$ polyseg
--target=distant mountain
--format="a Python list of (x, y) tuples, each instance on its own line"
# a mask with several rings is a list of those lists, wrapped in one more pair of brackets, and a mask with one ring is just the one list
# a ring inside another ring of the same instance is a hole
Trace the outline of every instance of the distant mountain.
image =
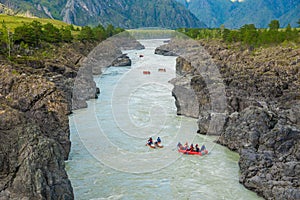
[(8, 8), (15, 11), (15, 13), (21, 14), (21, 13), (34, 16), (47, 18), (62, 19), (61, 16), (61, 12), (62, 10), (65, 6), (68, 0), (0, 0), (0, 2)]
[(234, 9), (235, 5), (229, 0), (176, 0), (181, 3), (193, 13), (202, 21), (209, 27), (218, 27), (222, 24), (224, 23), (224, 19), (228, 19), (230, 16), (230, 11)]
[(300, 11), (299, 7), (300, 3), (300, 0), (232, 0), (176, 0), (187, 8), (209, 27), (219, 27), (223, 24), (229, 28), (239, 28), (245, 24), (255, 24), (256, 27), (263, 28), (268, 27), (269, 22), (274, 19), (280, 20), (281, 27), (286, 27), (289, 22), (293, 27), (297, 27), (297, 22), (300, 18)]
[(7, 6), (9, 8), (22, 12), (29, 12), (35, 16), (52, 18), (62, 20), (66, 22), (78, 25), (97, 25), (100, 23), (104, 25), (110, 24), (124, 28), (153, 27), (175, 28), (182, 27), (203, 27), (207, 26), (203, 22), (199, 21), (195, 15), (182, 5), (174, 0), (0, 0), (0, 2)]

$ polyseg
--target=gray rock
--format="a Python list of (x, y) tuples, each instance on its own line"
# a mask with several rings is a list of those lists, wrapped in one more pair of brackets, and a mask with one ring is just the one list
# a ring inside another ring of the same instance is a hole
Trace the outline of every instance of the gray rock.
[[(300, 193), (299, 177), (300, 143), (300, 111), (299, 92), (300, 84), (298, 63), (293, 61), (298, 60), (299, 50), (295, 50), (275, 47), (263, 48), (255, 52), (230, 49), (218, 42), (212, 41), (205, 41), (201, 43), (206, 51), (194, 49), (186, 42), (171, 43), (170, 47), (166, 45), (162, 48), (174, 52), (181, 56), (177, 60), (176, 71), (179, 76), (189, 77), (191, 87), (182, 88), (176, 95), (182, 94), (189, 95), (191, 99), (197, 99), (199, 104), (199, 133), (208, 134), (211, 126), (215, 133), (220, 127), (213, 128), (213, 116), (220, 116), (219, 122), (225, 121), (224, 127), (221, 128), (221, 134), (217, 142), (226, 146), (230, 149), (239, 152), (240, 156), (239, 165), (241, 170), (240, 182), (250, 189), (267, 199), (299, 199)], [(225, 88), (225, 96), (221, 95), (223, 91), (222, 87), (218, 87), (220, 78), (211, 66), (217, 65)], [(188, 101), (189, 97), (180, 98), (192, 105), (194, 104)], [(185, 85), (190, 86), (186, 80)], [(221, 96), (223, 98), (215, 98)]]
[(174, 79), (170, 81), (174, 86), (172, 93), (175, 99), (175, 104), (177, 108), (177, 114), (195, 118), (198, 118), (199, 112), (199, 105), (198, 100), (196, 95), (192, 89), (189, 83), (190, 81), (187, 77), (182, 77), (178, 79)]
[(129, 57), (125, 54), (122, 54), (122, 55), (114, 60), (111, 65), (114, 66), (131, 66), (131, 61)]
[(21, 75), (14, 73), (10, 66), (1, 66), (1, 75), (0, 84), (1, 92), (4, 96), (0, 101), (0, 135), (1, 139), (0, 146), (0, 171), (1, 175), (0, 184), (0, 199), (74, 199), (73, 190), (65, 169), (64, 160), (68, 158), (70, 147), (68, 119), (68, 115), (70, 112), (70, 102), (66, 101), (65, 94), (62, 90), (58, 90), (55, 84), (38, 75)]

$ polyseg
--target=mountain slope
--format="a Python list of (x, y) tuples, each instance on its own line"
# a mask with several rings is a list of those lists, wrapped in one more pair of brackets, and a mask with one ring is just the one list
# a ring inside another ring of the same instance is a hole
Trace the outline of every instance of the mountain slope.
[(61, 14), (60, 16), (61, 11), (65, 5), (68, 0), (0, 0), (0, 3), (4, 4), (7, 7), (13, 10), (18, 13), (25, 13), (29, 12), (30, 14), (34, 16), (52, 18), (61, 20)]
[(201, 22), (187, 9), (182, 5), (174, 0), (0, 0), (0, 2), (10, 8), (24, 13), (28, 11), (35, 16), (52, 18), (61, 20), (78, 25), (97, 25), (100, 23), (104, 25), (110, 24), (124, 28), (153, 27), (175, 28), (182, 27), (205, 27), (205, 24)]
[[(78, 0), (69, 0), (62, 13), (64, 21), (68, 22), (72, 22), (79, 25), (83, 25), (87, 22), (91, 24), (98, 24), (99, 22), (105, 25), (110, 23), (114, 25), (126, 28), (149, 27), (163, 27), (167, 28), (188, 27), (203, 27), (204, 25), (197, 18), (181, 5), (174, 1), (170, 0), (151, 0), (153, 1), (145, 0), (117, 0), (113, 1), (105, 0), (100, 1), (98, 0), (90, 0), (86, 1)], [(87, 11), (90, 15), (86, 15)]]
[(229, 0), (176, 0), (181, 3), (187, 8), (194, 14), (195, 14), (197, 18), (204, 22), (208, 27), (218, 27), (222, 24), (223, 24), (225, 19), (229, 18), (230, 14), (230, 11), (236, 6)]
[[(300, 4), (296, 6), (287, 13), (283, 15), (279, 18), (280, 21), (282, 26), (285, 27), (290, 23), (291, 26), (296, 27), (298, 26), (297, 22), (300, 18)], [(290, 21), (290, 19), (293, 19), (293, 21)]]
[(202, 21), (210, 27), (219, 27), (223, 24), (229, 28), (239, 28), (245, 24), (253, 24), (257, 27), (263, 28), (268, 27), (269, 22), (274, 19), (280, 20), (281, 27), (285, 27), (289, 22), (293, 27), (297, 26), (297, 22), (300, 17), (299, 7), (300, 1), (298, 0), (245, 0), (241, 1), (221, 0), (176, 0), (181, 3), (193, 13)]

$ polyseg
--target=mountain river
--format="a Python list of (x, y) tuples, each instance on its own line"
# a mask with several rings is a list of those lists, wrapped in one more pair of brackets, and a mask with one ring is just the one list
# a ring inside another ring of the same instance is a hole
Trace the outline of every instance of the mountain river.
[[(70, 116), (70, 124), (72, 145), (69, 159), (66, 163), (67, 172), (74, 190), (75, 199), (177, 199), (204, 199), (209, 200), (230, 199), (261, 199), (255, 193), (248, 190), (241, 185), (238, 180), (239, 175), (238, 154), (231, 151), (224, 147), (214, 143), (215, 137), (196, 134), (197, 128), (196, 119), (176, 115), (175, 101), (171, 94), (173, 86), (168, 81), (175, 77), (175, 57), (155, 55), (154, 51), (157, 46), (163, 44), (163, 40), (141, 40), (139, 41), (147, 48), (143, 50), (132, 50), (126, 52), (132, 61), (132, 67), (108, 67), (101, 76), (94, 77), (96, 82), (101, 91), (99, 98), (88, 102), (88, 108), (77, 110)], [(187, 142), (206, 146), (210, 153), (204, 156), (192, 155), (184, 155), (177, 152), (176, 146), (178, 142), (184, 143)], [(155, 141), (158, 136), (162, 139), (163, 148), (152, 149), (145, 146), (147, 139), (152, 136)]]

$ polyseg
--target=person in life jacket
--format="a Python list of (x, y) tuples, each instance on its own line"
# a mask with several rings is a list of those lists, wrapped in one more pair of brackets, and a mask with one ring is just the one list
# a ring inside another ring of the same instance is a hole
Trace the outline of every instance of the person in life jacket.
[(150, 137), (147, 142), (148, 145), (153, 145), (153, 141), (152, 137)]
[(200, 149), (197, 143), (195, 146), (195, 148), (196, 152), (200, 152)]
[(206, 149), (205, 145), (202, 145), (201, 147), (201, 151), (205, 151)]
[(161, 142), (161, 140), (159, 136), (156, 141), (159, 145)]
[(189, 151), (194, 151), (194, 147), (193, 144), (191, 144), (188, 150)]

